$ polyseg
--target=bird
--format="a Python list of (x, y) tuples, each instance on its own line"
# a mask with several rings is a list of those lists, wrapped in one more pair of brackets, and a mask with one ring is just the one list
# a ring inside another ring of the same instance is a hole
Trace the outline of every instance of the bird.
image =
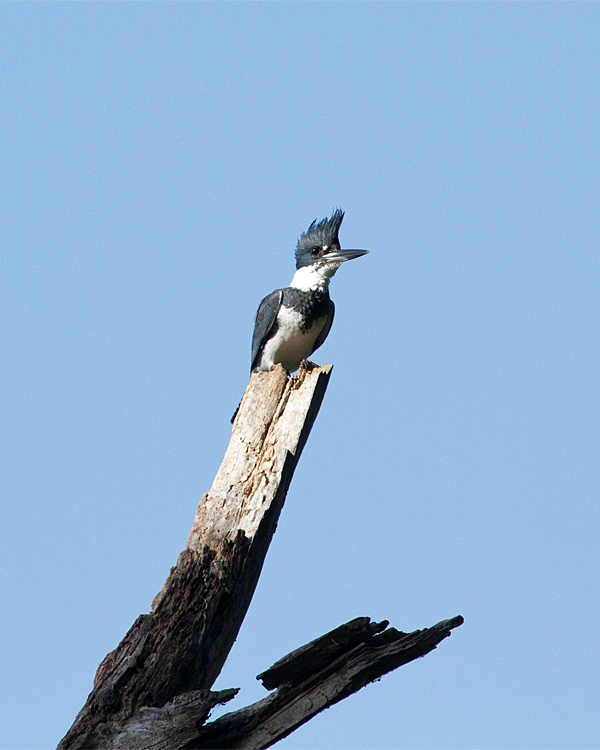
[(312, 222), (307, 231), (301, 234), (295, 251), (296, 271), (289, 286), (274, 291), (262, 300), (256, 313), (251, 356), (251, 373), (271, 370), (279, 362), (290, 374), (298, 369), (302, 361), (306, 359), (324, 343), (331, 329), (334, 317), (335, 307), (329, 295), (329, 282), (342, 263), (368, 254), (367, 250), (341, 250), (338, 234), (344, 215), (342, 209), (335, 209), (331, 217)]

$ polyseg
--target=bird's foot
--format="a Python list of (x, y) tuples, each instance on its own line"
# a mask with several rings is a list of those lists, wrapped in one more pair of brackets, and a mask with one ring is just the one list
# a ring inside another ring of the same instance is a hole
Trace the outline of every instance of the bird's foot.
[(299, 366), (299, 370), (306, 370), (304, 371), (310, 372), (319, 366), (317, 364), (312, 362), (305, 358), (303, 359), (302, 359)]

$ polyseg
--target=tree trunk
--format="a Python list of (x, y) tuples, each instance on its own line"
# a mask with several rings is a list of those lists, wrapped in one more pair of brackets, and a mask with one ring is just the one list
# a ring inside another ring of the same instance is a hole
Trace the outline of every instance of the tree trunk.
[[(332, 368), (304, 362), (296, 376), (290, 378), (280, 365), (272, 371), (253, 374), (234, 420), (231, 441), (211, 489), (200, 501), (187, 545), (153, 604), (151, 613), (139, 617), (118, 647), (105, 658), (96, 674), (93, 689), (73, 725), (59, 745), (59, 750), (128, 749), (176, 750), (206, 747), (267, 747), (319, 712), (386, 672), (432, 650), (463, 618), (446, 621), (431, 629), (407, 635), (368, 620), (360, 617), (286, 657), (260, 676), (267, 688), (278, 690), (263, 701), (205, 725), (211, 708), (232, 698), (238, 690), (211, 691), (240, 628), (254, 592), (296, 465), (323, 399)], [(310, 708), (298, 711), (298, 698), (309, 699), (299, 703)]]

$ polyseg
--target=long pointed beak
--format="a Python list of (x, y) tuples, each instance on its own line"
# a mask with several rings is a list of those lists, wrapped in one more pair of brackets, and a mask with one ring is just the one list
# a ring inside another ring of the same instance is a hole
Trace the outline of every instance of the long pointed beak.
[(327, 254), (322, 258), (327, 262), (343, 262), (360, 257), (368, 253), (368, 250), (356, 249), (341, 250), (341, 249)]

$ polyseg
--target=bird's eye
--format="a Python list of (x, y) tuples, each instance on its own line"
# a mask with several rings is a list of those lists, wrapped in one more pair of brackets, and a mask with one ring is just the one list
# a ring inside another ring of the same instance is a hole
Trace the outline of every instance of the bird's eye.
[(321, 249), (321, 248), (317, 246), (315, 246), (310, 249), (311, 255), (316, 256), (318, 255)]

